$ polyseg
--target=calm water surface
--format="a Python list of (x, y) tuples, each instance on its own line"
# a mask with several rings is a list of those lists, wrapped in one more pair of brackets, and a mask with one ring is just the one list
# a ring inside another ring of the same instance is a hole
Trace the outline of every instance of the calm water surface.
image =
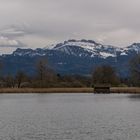
[(18, 95), (0, 95), (0, 140), (140, 140), (140, 97), (132, 95), (112, 95), (114, 94), (106, 95), (82, 94), (30, 94)]

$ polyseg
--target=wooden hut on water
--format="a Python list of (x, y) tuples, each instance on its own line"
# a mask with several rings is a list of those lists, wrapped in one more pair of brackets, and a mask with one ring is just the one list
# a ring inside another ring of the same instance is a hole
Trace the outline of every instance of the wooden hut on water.
[(99, 85), (94, 85), (94, 93), (100, 93), (109, 94), (110, 92), (110, 87), (112, 87), (108, 84), (97, 84)]

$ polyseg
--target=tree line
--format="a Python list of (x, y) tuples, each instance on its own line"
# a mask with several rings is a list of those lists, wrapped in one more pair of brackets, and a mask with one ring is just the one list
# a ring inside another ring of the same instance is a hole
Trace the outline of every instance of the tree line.
[[(94, 69), (91, 75), (92, 76), (72, 75), (62, 75), (55, 72), (51, 69), (48, 66), (48, 61), (47, 63), (46, 59), (42, 59), (38, 60), (37, 64), (35, 68), (36, 70), (36, 74), (31, 76), (32, 75), (27, 75), (26, 73), (21, 70), (20, 70), (15, 74), (17, 75), (11, 75), (9, 74), (5, 76), (1, 76), (0, 79), (0, 87), (15, 88), (22, 88), (26, 87), (33, 88), (39, 88), (58, 87), (91, 87), (97, 84), (109, 84), (113, 86), (140, 86), (140, 54), (137, 54), (130, 62), (130, 72), (129, 77), (125, 78), (120, 77), (112, 66), (108, 65), (102, 65), (98, 66), (95, 68)], [(2, 70), (2, 66), (0, 66), (1, 68)]]

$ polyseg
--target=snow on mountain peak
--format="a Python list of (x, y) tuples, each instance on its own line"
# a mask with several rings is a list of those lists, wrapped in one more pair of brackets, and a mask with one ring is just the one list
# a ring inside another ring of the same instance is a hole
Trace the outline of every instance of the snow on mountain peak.
[(65, 41), (64, 43), (60, 43), (47, 48), (45, 49), (57, 50), (65, 53), (71, 55), (79, 56), (81, 57), (86, 56), (84, 57), (88, 56), (92, 57), (97, 56), (104, 58), (111, 57), (115, 57), (116, 55), (116, 48), (112, 46), (108, 45), (103, 45), (92, 40), (83, 40), (85, 39), (80, 40), (76, 40), (72, 39), (72, 40)]
[(134, 52), (138, 54), (139, 52), (140, 54), (140, 43), (134, 43), (131, 45), (120, 49), (121, 55), (128, 55), (126, 54), (130, 53)]
[(58, 51), (62, 53), (66, 53), (64, 54), (69, 55), (80, 57), (88, 57), (92, 58), (96, 57), (105, 59), (109, 57), (117, 57), (118, 55), (123, 56), (127, 55), (131, 53), (139, 53), (140, 51), (140, 43), (135, 43), (127, 47), (122, 48), (116, 47), (109, 45), (103, 45), (92, 40), (88, 40), (82, 39), (83, 40), (78, 40), (70, 39), (72, 40), (65, 41), (62, 43), (50, 45), (42, 49), (34, 49), (36, 50), (30, 49), (18, 49), (12, 53), (14, 54), (12, 55), (25, 56), (32, 56), (30, 57), (37, 56), (43, 56), (50, 53), (47, 52), (54, 51)]

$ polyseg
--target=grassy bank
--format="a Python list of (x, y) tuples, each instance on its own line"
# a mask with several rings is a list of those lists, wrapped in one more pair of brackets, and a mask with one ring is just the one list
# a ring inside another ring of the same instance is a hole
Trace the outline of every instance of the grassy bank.
[[(0, 93), (92, 93), (94, 92), (93, 88), (1, 88), (0, 91)], [(112, 88), (111, 89), (111, 93), (129, 93), (136, 94), (134, 93), (140, 94), (140, 88), (132, 87), (114, 87)]]

